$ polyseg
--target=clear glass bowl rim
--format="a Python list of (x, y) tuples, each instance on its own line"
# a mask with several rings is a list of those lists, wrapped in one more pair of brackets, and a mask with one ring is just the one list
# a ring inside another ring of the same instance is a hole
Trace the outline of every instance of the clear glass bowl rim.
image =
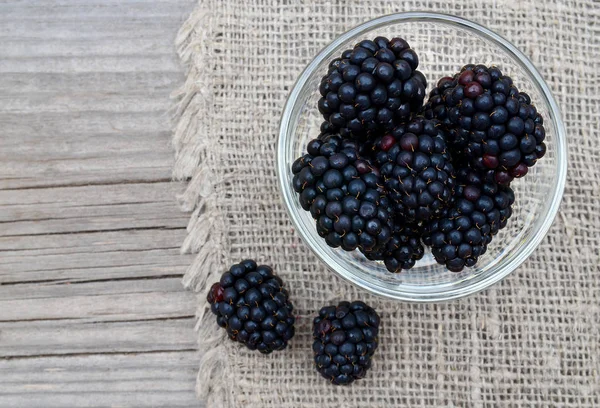
[[(564, 191), (567, 169), (567, 157), (566, 134), (559, 107), (544, 79), (529, 59), (517, 48), (503, 37), (480, 25), (466, 19), (446, 14), (430, 12), (402, 12), (383, 16), (363, 23), (342, 34), (323, 49), (319, 53), (307, 66), (300, 75), (288, 97), (282, 114), (278, 139), (276, 172), (283, 201), (287, 211), (296, 229), (305, 243), (326, 266), (344, 279), (374, 294), (401, 301), (420, 303), (429, 303), (447, 301), (465, 297), (483, 290), (504, 278), (522, 264), (533, 252), (547, 233), (557, 214)], [(294, 193), (287, 183), (284, 175), (290, 170), (285, 162), (285, 142), (287, 135), (291, 130), (291, 123), (299, 96), (309, 78), (320, 63), (331, 58), (338, 46), (353, 38), (373, 29), (404, 21), (417, 22), (435, 22), (458, 27), (474, 33), (498, 46), (517, 61), (524, 70), (529, 74), (550, 110), (550, 115), (556, 128), (556, 162), (557, 180), (547, 217), (531, 239), (527, 242), (506, 262), (500, 265), (494, 272), (478, 279), (471, 279), (467, 285), (449, 290), (422, 289), (418, 292), (399, 289), (397, 285), (382, 282), (376, 285), (347, 270), (338, 260), (320, 252), (317, 239), (322, 240), (314, 232), (309, 230), (295, 215), (292, 206), (295, 199)]]

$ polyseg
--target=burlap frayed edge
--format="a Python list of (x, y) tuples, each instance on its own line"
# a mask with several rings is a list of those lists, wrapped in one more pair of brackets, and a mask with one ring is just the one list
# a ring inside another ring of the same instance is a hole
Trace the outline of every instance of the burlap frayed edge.
[(233, 407), (235, 398), (233, 387), (228, 387), (233, 381), (230, 366), (229, 353), (224, 344), (224, 331), (214, 331), (214, 322), (208, 310), (209, 306), (205, 299), (211, 284), (219, 280), (221, 267), (225, 261), (223, 221), (216, 203), (215, 187), (218, 182), (213, 171), (217, 166), (220, 155), (214, 144), (210, 144), (210, 118), (214, 112), (212, 74), (215, 67), (211, 53), (213, 42), (212, 33), (217, 31), (212, 29), (215, 10), (208, 9), (204, 0), (200, 0), (197, 6), (178, 32), (175, 43), (178, 54), (186, 72), (186, 80), (183, 86), (171, 94), (174, 101), (172, 109), (173, 135), (172, 144), (175, 151), (173, 178), (177, 180), (189, 180), (186, 189), (178, 198), (181, 210), (192, 213), (187, 228), (187, 236), (182, 245), (181, 253), (198, 253), (185, 273), (182, 283), (186, 288), (200, 293), (199, 303), (196, 315), (197, 322), (195, 328), (198, 335), (198, 348), (202, 355), (196, 386), (197, 395), (211, 407)]

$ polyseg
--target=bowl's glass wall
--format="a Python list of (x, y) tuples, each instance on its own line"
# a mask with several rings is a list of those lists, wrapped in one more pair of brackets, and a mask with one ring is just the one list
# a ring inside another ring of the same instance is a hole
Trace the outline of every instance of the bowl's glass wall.
[[(442, 19), (414, 18), (403, 19), (398, 19), (368, 27), (330, 50), (322, 61), (314, 60), (296, 86), (304, 85), (292, 93), (288, 108), (282, 120), (278, 164), (284, 198), (291, 216), (304, 240), (327, 265), (349, 280), (375, 292), (405, 300), (432, 301), (462, 296), (488, 285), (501, 277), (493, 274), (506, 275), (522, 261), (523, 247), (533, 240), (539, 241), (554, 217), (557, 203), (562, 193), (561, 181), (564, 163), (557, 139), (561, 122), (551, 104), (552, 96), (544, 92), (542, 86), (523, 62), (493, 39), (484, 37), (476, 29)], [(419, 67), (429, 82), (427, 92), (436, 84), (439, 78), (458, 71), (465, 63), (479, 63), (498, 66), (506, 74), (510, 75), (520, 90), (527, 92), (545, 119), (547, 154), (526, 176), (511, 183), (517, 198), (507, 227), (497, 235), (475, 267), (467, 269), (460, 273), (452, 273), (436, 263), (429, 250), (413, 269), (397, 274), (388, 273), (382, 264), (366, 260), (358, 251), (350, 253), (331, 248), (318, 236), (310, 213), (303, 211), (294, 195), (290, 167), (294, 160), (305, 152), (307, 142), (318, 135), (322, 118), (317, 108), (319, 81), (326, 72), (330, 60), (363, 39), (371, 39), (379, 35), (389, 37), (400, 36), (406, 39), (417, 52), (420, 60)]]

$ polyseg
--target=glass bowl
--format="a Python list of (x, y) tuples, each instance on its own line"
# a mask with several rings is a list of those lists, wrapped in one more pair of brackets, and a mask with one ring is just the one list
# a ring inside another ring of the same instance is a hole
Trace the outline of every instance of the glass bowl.
[[(410, 12), (384, 16), (367, 22), (341, 35), (321, 51), (309, 64), (299, 77), (287, 100), (281, 120), (278, 143), (277, 170), (282, 197), (292, 221), (301, 237), (318, 258), (341, 277), (373, 293), (402, 301), (419, 302), (436, 302), (460, 298), (477, 292), (504, 278), (530, 256), (548, 231), (555, 217), (562, 197), (566, 175), (567, 154), (564, 127), (556, 101), (539, 73), (526, 56), (508, 41), (490, 30), (467, 20), (453, 16), (426, 12)], [(516, 197), (512, 216), (507, 225), (493, 240), (476, 266), (455, 274), (436, 262), (429, 251), (411, 270), (396, 274), (389, 273), (381, 262), (368, 261), (359, 251), (351, 252), (330, 248), (316, 232), (315, 223), (310, 214), (302, 209), (292, 186), (291, 163), (304, 153), (307, 142), (318, 135), (322, 117), (317, 108), (319, 82), (327, 70), (329, 61), (361, 40), (372, 39), (378, 35), (403, 37), (419, 55), (420, 63), (418, 69), (424, 73), (429, 83), (427, 91), (442, 77), (456, 72), (467, 63), (495, 65), (512, 78), (519, 89), (528, 93), (545, 120), (547, 153), (523, 178), (515, 180), (512, 184)]]

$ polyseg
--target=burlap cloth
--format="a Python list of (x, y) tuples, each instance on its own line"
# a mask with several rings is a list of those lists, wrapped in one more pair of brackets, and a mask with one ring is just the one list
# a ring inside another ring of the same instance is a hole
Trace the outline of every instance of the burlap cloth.
[[(559, 406), (600, 407), (600, 193), (600, 3), (589, 1), (516, 2), (512, 1), (396, 1), (203, 0), (179, 32), (177, 47), (190, 75), (178, 95), (174, 142), (176, 157), (175, 178), (192, 178), (181, 202), (184, 209), (193, 211), (183, 251), (199, 253), (185, 276), (184, 285), (203, 294), (228, 265), (248, 256), (272, 265), (288, 285), (298, 314), (297, 333), (289, 348), (266, 357), (225, 340), (201, 295), (198, 313), (199, 346), (203, 354), (198, 379), (198, 393), (210, 407), (424, 407)], [(351, 286), (327, 271), (294, 232), (279, 197), (274, 169), (278, 121), (288, 92), (306, 63), (325, 45), (345, 30), (376, 16), (409, 10), (439, 11), (469, 18), (505, 36), (533, 60), (557, 98), (566, 123), (570, 158), (565, 198), (551, 231), (528, 261), (508, 278), (484, 292), (452, 303), (419, 305), (395, 302), (372, 296)], [(368, 377), (350, 387), (333, 387), (312, 368), (310, 319), (328, 300), (361, 299), (374, 306), (382, 316), (380, 346)]]

